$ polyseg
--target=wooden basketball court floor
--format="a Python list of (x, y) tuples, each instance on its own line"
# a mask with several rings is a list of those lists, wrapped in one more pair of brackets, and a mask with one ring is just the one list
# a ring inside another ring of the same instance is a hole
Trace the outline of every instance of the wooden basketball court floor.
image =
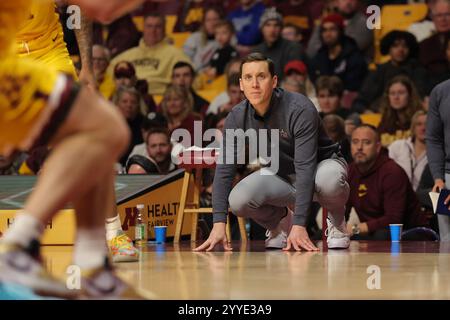
[[(349, 250), (323, 250), (322, 242), (316, 243), (322, 250), (314, 253), (300, 252), (265, 251), (263, 241), (233, 242), (233, 253), (219, 251), (196, 253), (191, 251), (192, 244), (187, 241), (176, 245), (172, 243), (160, 244), (148, 244), (140, 248), (142, 252), (140, 262), (115, 264), (120, 275), (136, 286), (153, 292), (157, 298), (166, 300), (181, 299), (227, 300), (231, 299), (284, 300), (325, 299), (450, 299), (450, 243), (430, 242), (405, 242), (399, 243), (367, 241), (352, 241)], [(67, 266), (71, 263), (72, 246), (42, 246), (46, 266), (57, 276), (65, 276)]]

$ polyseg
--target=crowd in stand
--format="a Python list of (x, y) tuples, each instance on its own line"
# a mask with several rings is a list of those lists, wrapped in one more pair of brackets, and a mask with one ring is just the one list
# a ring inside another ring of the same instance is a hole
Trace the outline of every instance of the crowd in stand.
[[(172, 147), (180, 141), (173, 141), (172, 134), (176, 129), (186, 129), (194, 137), (194, 122), (201, 121), (203, 131), (214, 127), (220, 132), (227, 114), (244, 96), (240, 89), (240, 59), (251, 52), (261, 52), (275, 62), (275, 71), (282, 89), (300, 93), (311, 99), (323, 120), (325, 129), (332, 140), (341, 143), (342, 152), (349, 163), (349, 183), (351, 188), (348, 209), (354, 208), (360, 221), (365, 223), (363, 232), (370, 238), (381, 239), (388, 237), (385, 227), (390, 223), (404, 223), (405, 227), (430, 226), (437, 232), (437, 223), (430, 213), (431, 207), (426, 195), (433, 185), (426, 152), (425, 130), (430, 93), (436, 85), (450, 78), (450, 2), (445, 0), (424, 1), (428, 7), (428, 15), (422, 20), (411, 24), (408, 30), (393, 30), (385, 34), (378, 47), (374, 46), (375, 31), (367, 27), (366, 7), (371, 4), (382, 5), (376, 1), (340, 0), (237, 0), (221, 1), (207, 0), (185, 1), (158, 0), (146, 2), (139, 10), (108, 25), (94, 24), (93, 69), (100, 93), (115, 104), (127, 121), (132, 133), (131, 144), (117, 166), (118, 173), (166, 174), (176, 169), (171, 159)], [(0, 158), (0, 174), (38, 173), (39, 165), (31, 165), (35, 159), (21, 155), (8, 159)], [(210, 202), (211, 172), (204, 179), (203, 202)], [(361, 125), (366, 115), (379, 115), (380, 121), (377, 127)], [(188, 33), (183, 44), (176, 46), (170, 34)], [(167, 16), (178, 16), (173, 29), (167, 34)], [(409, 1), (382, 1), (383, 5), (404, 4)], [(348, 228), (356, 239), (355, 225), (349, 223)], [(364, 153), (370, 159), (366, 161), (354, 161)], [(136, 17), (143, 17), (141, 29), (135, 24)], [(317, 229), (313, 220), (309, 226), (312, 233)], [(76, 48), (68, 41), (69, 49), (76, 54)], [(374, 59), (380, 55), (386, 58), (381, 61)], [(244, 170), (239, 177), (247, 175)]]

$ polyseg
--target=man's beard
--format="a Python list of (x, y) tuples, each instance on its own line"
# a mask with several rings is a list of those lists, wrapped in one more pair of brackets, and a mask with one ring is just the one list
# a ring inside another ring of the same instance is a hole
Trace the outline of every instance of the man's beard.
[(362, 158), (353, 157), (355, 164), (361, 166), (371, 167), (375, 162), (376, 156), (369, 157), (371, 156), (364, 155), (364, 157)]

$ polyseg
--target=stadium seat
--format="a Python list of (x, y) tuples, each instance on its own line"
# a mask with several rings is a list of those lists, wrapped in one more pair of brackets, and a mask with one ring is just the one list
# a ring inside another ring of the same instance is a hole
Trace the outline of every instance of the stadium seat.
[(226, 76), (222, 75), (212, 80), (207, 77), (204, 73), (199, 73), (195, 80), (193, 85), (194, 89), (200, 91), (202, 90), (207, 91), (222, 92), (226, 90), (227, 88), (227, 83)]
[(381, 121), (381, 114), (377, 113), (373, 113), (369, 114), (360, 114), (361, 120), (364, 124), (368, 124), (378, 127), (378, 126)]
[(285, 16), (283, 19), (284, 24), (292, 24), (297, 26), (300, 28), (304, 29), (308, 29), (309, 25), (309, 22), (307, 17), (303, 16), (289, 15), (290, 16)]
[(170, 40), (171, 40), (173, 45), (178, 48), (182, 49), (183, 46), (187, 39), (191, 34), (190, 32), (175, 32), (177, 33), (172, 33), (167, 35)]
[(143, 31), (143, 29), (144, 21), (143, 16), (133, 16), (132, 19), (137, 29), (141, 32)]
[(213, 90), (198, 90), (197, 93), (200, 96), (204, 99), (208, 101), (210, 103), (223, 91)]

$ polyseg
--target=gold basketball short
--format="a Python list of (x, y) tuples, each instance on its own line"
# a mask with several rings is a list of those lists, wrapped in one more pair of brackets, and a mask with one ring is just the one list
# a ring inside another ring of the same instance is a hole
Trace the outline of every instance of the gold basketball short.
[(16, 150), (24, 151), (37, 146), (49, 143), (51, 139), (66, 118), (79, 91), (79, 87), (71, 77), (56, 70), (43, 63), (12, 55), (0, 61), (0, 154), (7, 156)]

